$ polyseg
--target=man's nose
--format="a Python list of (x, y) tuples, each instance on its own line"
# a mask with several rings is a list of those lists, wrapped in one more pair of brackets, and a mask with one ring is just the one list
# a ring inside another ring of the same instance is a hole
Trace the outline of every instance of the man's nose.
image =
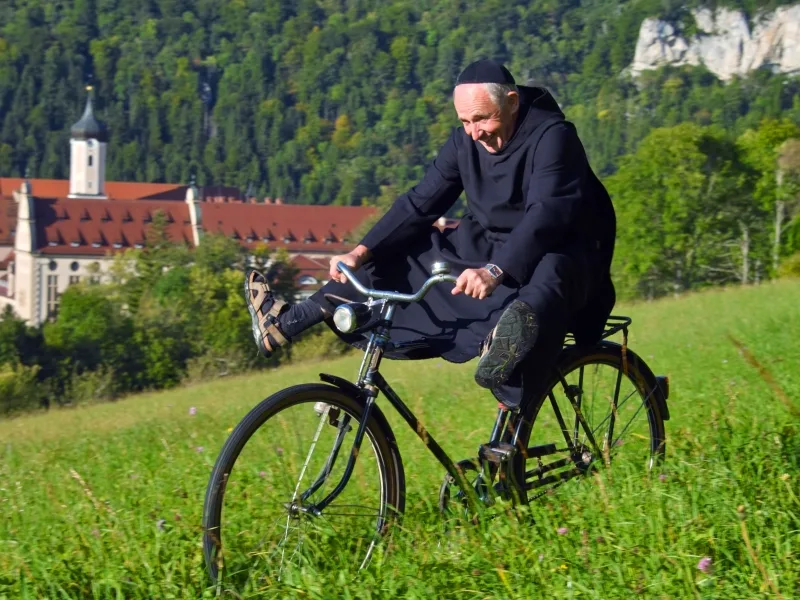
[(474, 125), (471, 131), (471, 136), (473, 140), (473, 141), (477, 141), (481, 138), (482, 134), (482, 133), (479, 127), (475, 126)]

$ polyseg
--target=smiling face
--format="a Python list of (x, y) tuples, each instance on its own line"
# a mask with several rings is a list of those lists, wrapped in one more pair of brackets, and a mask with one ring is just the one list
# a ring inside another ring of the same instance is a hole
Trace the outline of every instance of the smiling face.
[(511, 137), (513, 133), (519, 105), (519, 95), (515, 92), (509, 92), (505, 103), (502, 108), (493, 100), (483, 84), (477, 83), (457, 85), (454, 90), (454, 105), (459, 118), (463, 125), (467, 134), (475, 141), (479, 142), (490, 153), (498, 152)]

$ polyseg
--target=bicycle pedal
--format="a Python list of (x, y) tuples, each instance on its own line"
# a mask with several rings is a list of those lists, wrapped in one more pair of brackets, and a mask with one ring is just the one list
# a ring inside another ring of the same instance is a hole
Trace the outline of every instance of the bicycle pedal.
[(500, 464), (509, 461), (516, 453), (516, 448), (514, 445), (506, 443), (501, 443), (496, 445), (482, 444), (479, 449), (479, 458), (494, 464)]

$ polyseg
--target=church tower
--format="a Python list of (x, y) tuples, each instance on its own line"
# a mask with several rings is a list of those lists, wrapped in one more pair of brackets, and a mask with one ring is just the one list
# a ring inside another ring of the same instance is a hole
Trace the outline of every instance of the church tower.
[(108, 138), (108, 131), (105, 125), (97, 120), (94, 115), (91, 93), (91, 85), (87, 89), (87, 98), (85, 110), (80, 120), (72, 126), (70, 145), (71, 154), (70, 173), (70, 190), (69, 197), (98, 198), (105, 198), (105, 183), (106, 149)]

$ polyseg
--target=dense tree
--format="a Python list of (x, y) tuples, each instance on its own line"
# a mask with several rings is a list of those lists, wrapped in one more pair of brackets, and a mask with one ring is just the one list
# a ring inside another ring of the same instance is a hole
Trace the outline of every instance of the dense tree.
[[(766, 117), (800, 117), (800, 86), (792, 79), (762, 71), (724, 85), (702, 68), (660, 69), (633, 81), (623, 72), (632, 59), (639, 26), (646, 16), (672, 18), (680, 29), (689, 28), (688, 10), (703, 4), (700, 0), (665, 2), (661, 0), (529, 1), (520, 0), (467, 3), (454, 1), (367, 0), (351, 3), (148, 0), (84, 0), (70, 5), (42, 4), (37, 0), (16, 0), (0, 5), (0, 174), (21, 176), (26, 170), (38, 177), (66, 177), (68, 170), (68, 129), (83, 108), (83, 85), (92, 76), (98, 111), (112, 129), (107, 177), (118, 180), (187, 181), (194, 171), (201, 182), (254, 187), (259, 196), (283, 197), (292, 202), (354, 204), (376, 200), (389, 185), (401, 190), (416, 181), (456, 122), (448, 97), (458, 70), (476, 58), (492, 56), (506, 62), (521, 82), (548, 85), (579, 128), (594, 167), (602, 174), (614, 172), (618, 156), (632, 151), (651, 128), (687, 121), (719, 125), (737, 135)], [(740, 8), (753, 16), (757, 1), (726, 0), (713, 4)], [(766, 8), (788, 3), (774, 0)]]
[[(748, 278), (749, 253), (739, 243), (738, 231), (755, 226), (750, 220), (752, 200), (747, 188), (747, 179), (738, 159), (735, 145), (718, 129), (683, 123), (671, 128), (656, 129), (643, 140), (635, 153), (624, 158), (617, 173), (607, 179), (613, 197), (619, 221), (614, 271), (616, 281), (624, 296), (644, 295), (650, 297), (670, 292), (678, 293), (708, 283)], [(731, 253), (731, 247), (740, 249)]]

